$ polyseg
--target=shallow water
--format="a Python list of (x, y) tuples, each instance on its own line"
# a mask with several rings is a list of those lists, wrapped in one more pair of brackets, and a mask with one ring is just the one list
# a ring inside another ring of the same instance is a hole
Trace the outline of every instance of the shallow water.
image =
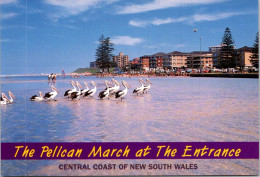
[[(104, 80), (111, 80), (111, 78), (86, 77), (82, 78), (58, 78), (54, 84), (60, 92), (56, 98), (59, 101), (43, 102), (31, 102), (29, 98), (40, 91), (44, 93), (50, 91), (50, 84), (45, 77), (13, 77), (11, 78), (1, 78), (1, 86), (2, 92), (12, 91), (17, 99), (14, 104), (1, 106), (1, 124), (2, 142), (116, 142), (164, 142), (177, 142), (230, 141), (258, 141), (259, 137), (258, 102), (258, 79), (218, 78), (196, 78), (186, 77), (164, 78), (150, 78), (153, 84), (149, 93), (138, 96), (132, 94), (133, 89), (140, 85), (136, 78), (116, 78), (120, 83), (124, 79), (131, 87), (124, 101), (116, 100), (112, 97), (108, 100), (97, 100), (98, 93), (105, 88)], [(209, 160), (196, 160), (188, 160), (189, 163), (197, 163), (201, 168), (191, 171), (142, 171), (137, 173), (144, 174), (217, 174), (230, 174), (237, 175), (241, 169), (247, 169), (245, 174), (253, 175), (258, 173), (258, 160)], [(47, 169), (49, 175), (63, 175), (68, 173), (72, 175), (85, 175), (104, 174), (104, 171), (86, 172), (79, 171), (69, 172), (59, 171), (57, 167), (59, 163), (63, 163), (66, 161), (43, 161), (5, 161), (2, 165), (3, 174), (20, 175), (33, 175), (37, 174), (44, 175)], [(70, 89), (70, 80), (77, 80), (83, 85), (84, 80), (90, 83), (91, 79), (98, 84), (98, 90), (94, 99), (85, 98), (80, 100), (71, 101), (63, 97), (65, 90)], [(110, 172), (106, 174), (134, 174), (137, 172)], [(157, 161), (157, 163), (171, 162), (169, 160)], [(79, 163), (94, 163), (94, 161), (82, 161)], [(171, 163), (186, 162), (183, 160), (175, 161)], [(146, 164), (154, 161), (144, 160)], [(229, 168), (223, 168), (224, 163)], [(113, 161), (113, 163), (120, 163), (120, 161)], [(205, 167), (211, 164), (212, 168)], [(128, 161), (134, 164), (134, 160)], [(10, 172), (10, 168), (15, 169)]]

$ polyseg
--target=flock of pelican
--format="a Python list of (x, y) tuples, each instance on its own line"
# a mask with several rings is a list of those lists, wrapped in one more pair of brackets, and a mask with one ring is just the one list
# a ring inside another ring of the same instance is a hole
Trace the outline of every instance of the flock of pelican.
[[(88, 98), (93, 98), (97, 91), (97, 84), (93, 81), (91, 81), (91, 88), (86, 81), (85, 83), (84, 81), (84, 87), (77, 81), (71, 81), (70, 83), (73, 88), (68, 90), (64, 92), (64, 97), (73, 100), (78, 100), (81, 98), (90, 97)], [(111, 83), (106, 80), (105, 81), (106, 88), (104, 90), (99, 93), (98, 97), (101, 99), (106, 99), (104, 98), (110, 99), (111, 96), (114, 96), (115, 99), (121, 99), (121, 102), (127, 94), (130, 87), (130, 86), (127, 82), (123, 81), (122, 82), (122, 86), (125, 88), (122, 90), (120, 90), (120, 85), (118, 81), (112, 78)], [(39, 95), (34, 95), (29, 99), (32, 101), (44, 101), (42, 100), (52, 101), (50, 100), (58, 101), (54, 98), (58, 95), (59, 91), (52, 84), (51, 88), (52, 92), (48, 92), (43, 95), (42, 92), (39, 92)], [(148, 92), (148, 91), (151, 87), (152, 82), (148, 79), (145, 80), (145, 81), (140, 78), (138, 81), (140, 82), (141, 86), (136, 88), (133, 90), (133, 94), (135, 94), (140, 95)], [(10, 98), (9, 98), (3, 93), (2, 92), (1, 101), (1, 105), (4, 104), (9, 104), (14, 102), (15, 96), (9, 90), (8, 94)]]
[(13, 100), (16, 99), (16, 98), (10, 90), (8, 93), (9, 99), (3, 92), (1, 95), (1, 100), (0, 104), (3, 105), (7, 104), (11, 104), (15, 101)]

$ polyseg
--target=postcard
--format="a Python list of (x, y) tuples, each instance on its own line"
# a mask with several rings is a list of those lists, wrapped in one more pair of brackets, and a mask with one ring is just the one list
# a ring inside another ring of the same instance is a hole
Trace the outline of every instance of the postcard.
[(1, 0), (1, 78), (1, 176), (104, 176), (213, 175), (259, 175), (259, 97), (258, 1), (232, 0), (149, 0), (143, 1), (129, 0)]

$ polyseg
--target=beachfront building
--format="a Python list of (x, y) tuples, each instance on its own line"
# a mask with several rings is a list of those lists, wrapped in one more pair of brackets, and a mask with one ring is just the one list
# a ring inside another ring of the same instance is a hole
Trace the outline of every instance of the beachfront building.
[(95, 60), (94, 62), (90, 62), (90, 68), (96, 68), (97, 66)]
[(177, 69), (187, 67), (187, 57), (190, 55), (187, 53), (185, 53), (177, 51), (174, 51), (169, 53), (164, 56), (164, 61), (165, 59), (164, 64), (165, 64), (164, 67), (170, 69)]
[(163, 55), (160, 55), (156, 57), (156, 63), (157, 67), (155, 68), (159, 69), (163, 69)]
[(118, 56), (114, 56), (113, 59), (114, 62), (116, 63), (118, 67), (123, 68), (121, 67), (126, 67), (129, 63), (129, 59), (128, 55), (124, 55), (121, 51)]
[(200, 69), (209, 68), (213, 68), (213, 53), (209, 52), (201, 51), (203, 52), (194, 51), (196, 52), (191, 52), (189, 56), (187, 58), (187, 67), (189, 68)]
[(250, 57), (252, 54), (252, 49), (254, 48), (245, 46), (244, 47), (237, 49), (236, 50), (236, 51), (238, 55), (238, 62), (240, 66), (244, 68), (245, 67), (249, 68), (253, 66), (251, 62), (250, 63), (251, 58)]
[(140, 56), (140, 61), (141, 69), (146, 70), (144, 71), (148, 71), (150, 69), (149, 66), (149, 61), (151, 57), (152, 56), (142, 56), (141, 58)]
[(138, 70), (142, 69), (141, 68), (140, 58), (139, 60), (139, 58), (135, 58), (131, 61), (130, 62), (131, 69)]
[(149, 64), (150, 70), (153, 69), (160, 69), (158, 68), (162, 69), (163, 67), (163, 55), (164, 57), (165, 53), (160, 52), (158, 53), (157, 53), (153, 55), (152, 54), (149, 58)]
[(211, 46), (209, 48), (209, 52), (214, 53), (212, 54), (213, 60), (213, 67), (216, 68), (218, 67), (218, 59), (220, 54), (220, 50), (222, 49), (223, 44), (219, 44), (221, 45)]

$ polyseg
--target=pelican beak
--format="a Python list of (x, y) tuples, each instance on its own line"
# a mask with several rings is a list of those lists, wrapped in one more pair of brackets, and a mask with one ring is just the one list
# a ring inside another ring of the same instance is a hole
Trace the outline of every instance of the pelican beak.
[(6, 99), (10, 104), (11, 102), (8, 98), (4, 93), (2, 93), (2, 97)]
[(53, 86), (52, 85), (53, 90), (54, 90), (58, 93), (60, 92)]
[(9, 96), (13, 97), (15, 100), (16, 98), (11, 91), (7, 92), (9, 93)]
[(98, 87), (96, 83), (93, 81), (91, 81), (92, 85), (93, 85), (97, 87)]
[(153, 83), (148, 79), (147, 78), (147, 83), (148, 81), (151, 85)]
[(39, 91), (40, 97), (44, 98), (42, 97), (44, 97), (42, 93), (40, 92)]
[(90, 87), (89, 86), (85, 81), (84, 84), (86, 87)]
[(105, 81), (105, 82), (107, 85), (112, 87), (111, 83), (106, 80)]
[(132, 87), (127, 83), (124, 81), (122, 81), (124, 85), (125, 84), (127, 87), (128, 88)]
[(80, 88), (84, 89), (82, 88), (84, 87), (80, 84), (78, 84)]

